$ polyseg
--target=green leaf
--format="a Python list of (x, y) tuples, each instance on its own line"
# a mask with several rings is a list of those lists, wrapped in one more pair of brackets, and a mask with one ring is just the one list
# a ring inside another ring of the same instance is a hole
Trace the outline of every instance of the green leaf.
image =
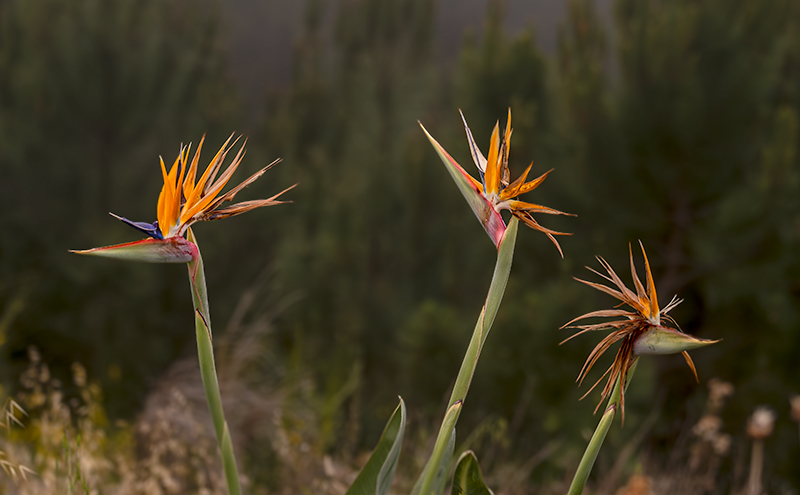
[(347, 492), (348, 495), (385, 495), (390, 489), (397, 465), (402, 445), (406, 420), (406, 410), (404, 402), (400, 397), (400, 402), (390, 418), (372, 455)]
[(458, 461), (453, 480), (451, 495), (494, 495), (492, 491), (486, 486), (479, 466), (477, 458), (472, 451), (467, 451), (462, 454)]

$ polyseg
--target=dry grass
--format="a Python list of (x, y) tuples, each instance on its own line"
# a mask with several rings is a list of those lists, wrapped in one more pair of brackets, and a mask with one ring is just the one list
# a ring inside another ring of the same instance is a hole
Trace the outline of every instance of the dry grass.
[[(207, 495), (227, 493), (225, 481), (196, 357), (192, 354), (173, 363), (154, 386), (134, 424), (110, 425), (103, 411), (101, 389), (89, 379), (83, 366), (74, 363), (69, 399), (61, 382), (51, 376), (47, 363), (35, 348), (29, 350), (30, 364), (19, 379), (23, 390), (18, 399), (32, 415), (23, 428), (16, 428), (0, 441), (0, 459), (9, 475), (0, 478), (0, 494), (38, 495), (59, 494), (166, 495), (192, 493)], [(276, 386), (281, 370), (271, 370), (276, 377), (273, 383), (263, 381), (264, 369), (275, 365), (267, 345), (273, 317), (293, 300), (287, 299), (269, 305), (270, 271), (266, 271), (243, 294), (225, 330), (215, 340), (220, 386), (236, 451), (241, 453), (244, 488), (251, 494), (271, 493), (294, 494), (309, 491), (320, 494), (343, 494), (357, 474), (355, 470), (324, 455), (316, 410), (319, 401), (309, 380), (300, 378), (291, 390)], [(18, 423), (22, 408), (11, 400), (4, 414), (7, 429)], [(269, 480), (252, 478), (269, 472)]]

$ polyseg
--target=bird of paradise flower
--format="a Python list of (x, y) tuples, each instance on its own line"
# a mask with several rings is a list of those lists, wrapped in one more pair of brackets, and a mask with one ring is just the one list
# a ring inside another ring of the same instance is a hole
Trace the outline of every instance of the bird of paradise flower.
[(232, 201), (237, 193), (249, 185), (281, 160), (275, 160), (226, 193), (220, 194), (245, 156), (244, 143), (227, 168), (220, 174), (225, 159), (238, 140), (231, 143), (232, 134), (217, 153), (201, 176), (197, 178), (199, 160), (204, 138), (200, 142), (193, 158), (189, 161), (190, 146), (182, 147), (169, 172), (161, 159), (163, 184), (157, 203), (156, 221), (152, 223), (131, 221), (123, 217), (111, 215), (150, 237), (139, 241), (73, 252), (136, 261), (167, 263), (187, 263), (195, 312), (195, 326), (201, 375), (223, 463), (228, 490), (231, 495), (241, 494), (238, 470), (229, 429), (225, 420), (214, 361), (208, 299), (202, 258), (191, 227), (196, 222), (214, 220), (237, 215), (259, 207), (284, 203), (277, 198), (297, 185), (296, 184), (267, 199), (246, 201), (222, 208), (225, 202)]
[[(608, 378), (595, 411), (612, 392), (617, 382), (621, 383), (620, 390), (620, 409), (624, 422), (625, 387), (630, 369), (638, 356), (649, 354), (668, 354), (681, 352), (697, 381), (697, 371), (687, 350), (718, 342), (693, 337), (661, 323), (666, 322), (678, 326), (675, 320), (667, 314), (683, 301), (674, 296), (664, 308), (659, 308), (656, 290), (649, 263), (644, 247), (640, 242), (645, 264), (647, 288), (643, 285), (637, 274), (630, 244), (629, 249), (631, 273), (636, 293), (629, 289), (603, 257), (597, 257), (607, 276), (587, 266), (587, 269), (613, 284), (616, 288), (576, 278), (580, 282), (603, 292), (619, 300), (631, 309), (618, 308), (594, 311), (578, 317), (565, 324), (562, 328), (578, 328), (578, 332), (564, 340), (561, 344), (587, 332), (610, 329), (611, 333), (601, 340), (589, 355), (576, 380), (581, 384), (601, 356), (616, 342), (622, 341), (613, 363), (583, 397), (587, 396), (607, 375)], [(570, 326), (576, 321), (593, 317), (608, 317), (621, 319), (592, 324)]]
[(520, 177), (511, 182), (508, 161), (512, 131), (511, 124), (511, 112), (509, 108), (506, 128), (501, 140), (498, 120), (491, 135), (488, 157), (484, 157), (477, 145), (462, 113), (461, 116), (464, 124), (471, 156), (479, 172), (480, 181), (476, 180), (461, 167), (428, 132), (420, 122), (420, 125), (442, 160), (475, 214), (494, 243), (498, 248), (507, 227), (500, 214), (501, 210), (509, 210), (512, 215), (531, 228), (544, 233), (564, 256), (559, 244), (554, 236), (572, 234), (555, 231), (542, 226), (533, 217), (532, 213), (542, 213), (556, 215), (574, 215), (540, 205), (514, 199), (521, 195), (533, 191), (544, 181), (552, 169), (526, 183), (527, 177), (534, 163), (529, 165)]
[(219, 173), (226, 158), (238, 139), (231, 144), (232, 134), (219, 150), (201, 176), (197, 180), (198, 164), (205, 136), (201, 139), (193, 158), (189, 161), (190, 146), (183, 146), (168, 173), (162, 158), (160, 162), (163, 182), (157, 205), (157, 220), (152, 223), (132, 221), (112, 213), (111, 215), (150, 237), (144, 240), (92, 249), (71, 251), (77, 253), (149, 262), (177, 263), (190, 262), (194, 254), (194, 247), (184, 237), (195, 222), (221, 219), (241, 214), (260, 207), (281, 204), (279, 197), (296, 186), (291, 186), (267, 199), (246, 201), (220, 208), (226, 202), (232, 201), (238, 192), (251, 184), (281, 160), (275, 160), (226, 193), (220, 194), (240, 164), (245, 154), (245, 142), (223, 173)]

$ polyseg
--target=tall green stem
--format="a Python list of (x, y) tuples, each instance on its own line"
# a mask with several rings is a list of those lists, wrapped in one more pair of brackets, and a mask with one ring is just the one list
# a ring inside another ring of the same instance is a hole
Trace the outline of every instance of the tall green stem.
[(411, 494), (420, 495), (438, 494), (443, 489), (444, 475), (452, 457), (455, 441), (455, 426), (463, 406), (484, 344), (496, 315), (507, 284), (513, 259), (513, 255), (518, 227), (518, 219), (512, 218), (498, 248), (498, 258), (485, 304), (480, 313), (448, 403), (448, 408), (434, 446), (433, 451)]
[[(214, 360), (208, 301), (202, 257), (197, 247), (197, 257), (188, 263), (189, 275), (195, 312), (196, 333), (199, 362), (203, 384), (221, 454), (229, 495), (241, 495), (241, 489), (238, 471), (229, 429), (225, 420)], [(188, 234), (188, 240), (198, 246), (190, 228)]]
[[(592, 436), (579, 465), (569, 489), (568, 495), (578, 495), (582, 493), (586, 483), (603, 443), (612, 423), (619, 405), (620, 397), (620, 379), (618, 379), (613, 390), (607, 406), (593, 435)], [(638, 364), (638, 358), (628, 372), (625, 387), (626, 390)]]

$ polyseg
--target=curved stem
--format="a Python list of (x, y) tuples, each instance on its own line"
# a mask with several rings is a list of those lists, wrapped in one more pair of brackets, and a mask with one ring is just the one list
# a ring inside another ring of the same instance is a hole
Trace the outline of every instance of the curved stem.
[[(211, 328), (208, 309), (208, 302), (202, 258), (198, 246), (197, 257), (188, 263), (189, 275), (192, 292), (192, 297), (195, 313), (196, 334), (198, 350), (198, 356), (203, 384), (221, 454), (229, 495), (241, 495), (241, 488), (235, 456), (228, 426), (225, 420), (214, 360)], [(190, 228), (188, 234), (188, 240), (196, 245), (198, 244)]]
[[(612, 423), (619, 406), (620, 395), (620, 380), (619, 378), (613, 390), (607, 406), (591, 438), (579, 465), (569, 489), (568, 495), (581, 495), (603, 443)], [(627, 373), (627, 383), (624, 385), (626, 390), (638, 364), (638, 357)]]
[(434, 450), (412, 491), (413, 495), (429, 495), (440, 492), (445, 479), (444, 472), (449, 466), (455, 443), (455, 426), (467, 395), (482, 349), (498, 310), (509, 278), (518, 227), (518, 219), (512, 218), (498, 247), (497, 261), (485, 304), (481, 311), (459, 371), (448, 405), (448, 409), (434, 445)]

